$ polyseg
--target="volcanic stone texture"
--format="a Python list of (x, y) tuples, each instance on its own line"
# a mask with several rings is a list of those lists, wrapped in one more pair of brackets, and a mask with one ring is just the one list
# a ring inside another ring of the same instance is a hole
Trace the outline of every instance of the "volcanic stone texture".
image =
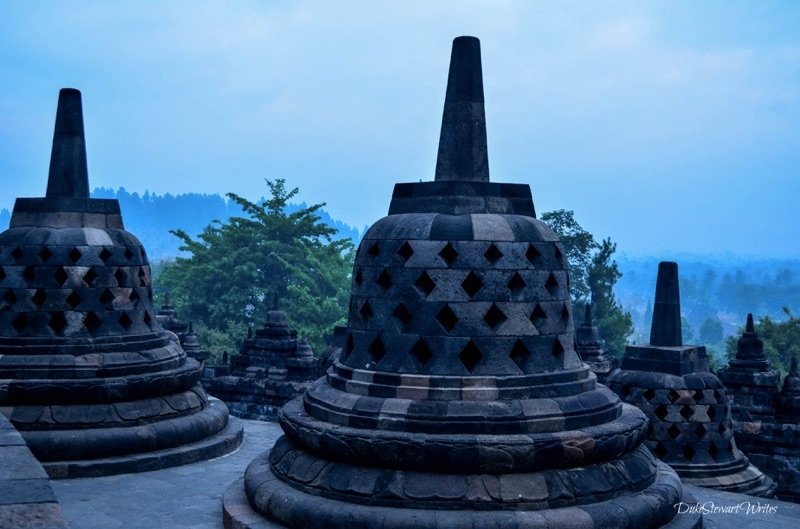
[[(0, 411), (7, 416), (51, 475), (61, 477), (145, 470), (138, 460), (142, 453), (153, 453), (152, 466), (182, 463), (220, 455), (236, 447), (241, 438), (241, 426), (228, 425), (228, 411), (222, 403), (211, 405), (198, 381), (202, 370), (158, 324), (152, 305), (149, 265), (140, 241), (124, 229), (117, 201), (48, 194), (45, 198), (17, 198), (9, 229), (0, 234)], [(55, 145), (65, 141), (63, 130), (82, 130), (82, 126), (64, 127), (65, 116), (76, 120), (75, 105), (80, 103), (79, 91), (66, 89), (61, 92), (53, 151), (63, 157), (77, 150)], [(82, 178), (82, 172), (52, 168), (79, 168), (85, 164), (62, 162), (52, 164), (48, 190), (83, 189), (82, 184), (53, 185), (54, 178)]]
[(297, 332), (289, 328), (287, 316), (284, 311), (269, 311), (264, 328), (256, 331), (254, 336), (245, 340), (240, 354), (232, 355), (230, 365), (217, 368), (214, 377), (205, 384), (210, 393), (226, 402), (232, 414), (246, 419), (275, 420), (280, 406), (304, 392), (317, 377), (318, 363), (307, 343), (297, 337)]
[(647, 433), (647, 445), (657, 457), (671, 466), (685, 483), (772, 498), (775, 484), (749, 461), (736, 446), (725, 388), (718, 378), (709, 372), (705, 347), (685, 345), (681, 342), (680, 312), (677, 265), (666, 261), (659, 266), (651, 339), (663, 345), (646, 344), (627, 346), (621, 369), (611, 373), (607, 380), (608, 386), (626, 402), (633, 404), (645, 413), (650, 422)]
[[(271, 523), (285, 527), (434, 528), (677, 527), (700, 526), (699, 516), (674, 516), (683, 492), (677, 475), (642, 446), (648, 423), (644, 414), (601, 385), (576, 353), (565, 252), (552, 230), (534, 218), (529, 186), (488, 183), (488, 167), (480, 161), (485, 150), (482, 91), (473, 86), (480, 68), (477, 38), (459, 37), (454, 42), (450, 81), (467, 85), (448, 87), (439, 160), (459, 158), (437, 173), (436, 181), (396, 186), (389, 215), (375, 223), (364, 236), (355, 259), (348, 323), (340, 353), (325, 376), (281, 409), (278, 419), (285, 433), (271, 451), (256, 458), (246, 470), (244, 487), (249, 503)], [(225, 519), (229, 527), (240, 526), (230, 511)], [(458, 105), (451, 105), (450, 94), (458, 94)]]

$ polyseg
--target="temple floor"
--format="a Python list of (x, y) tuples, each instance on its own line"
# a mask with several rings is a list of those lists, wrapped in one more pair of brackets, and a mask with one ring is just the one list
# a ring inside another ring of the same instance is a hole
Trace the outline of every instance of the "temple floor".
[[(56, 480), (50, 482), (71, 529), (151, 528), (156, 527), (222, 529), (222, 497), (228, 487), (244, 475), (244, 470), (253, 458), (271, 447), (282, 432), (277, 424), (243, 419), (245, 439), (240, 448), (232, 454), (209, 461), (155, 471), (96, 478)], [(800, 518), (800, 505), (695, 487), (686, 487), (702, 506), (729, 509), (740, 505), (739, 513), (721, 513), (706, 514), (704, 527), (712, 529), (735, 527), (739, 529), (797, 529)], [(747, 501), (755, 507), (759, 501), (774, 508), (776, 512), (746, 513)]]

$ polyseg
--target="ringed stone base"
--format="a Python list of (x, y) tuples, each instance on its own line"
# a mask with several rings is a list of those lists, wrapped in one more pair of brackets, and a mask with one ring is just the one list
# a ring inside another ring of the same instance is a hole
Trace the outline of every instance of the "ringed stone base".
[(51, 479), (64, 479), (105, 476), (119, 474), (151, 471), (203, 461), (228, 454), (237, 449), (243, 440), (243, 426), (239, 420), (229, 416), (225, 403), (212, 398), (208, 409), (192, 417), (196, 420), (198, 415), (211, 425), (224, 419), (223, 426), (214, 434), (207, 436), (200, 435), (198, 440), (188, 443), (161, 449), (123, 455), (99, 458), (55, 461), (43, 461), (42, 465)]
[[(658, 462), (658, 477), (651, 486), (640, 492), (603, 501), (565, 508), (533, 510), (464, 510), (422, 509), (356, 504), (308, 494), (287, 485), (270, 471), (269, 452), (265, 452), (250, 463), (243, 480), (239, 480), (229, 487), (223, 499), (223, 516), (225, 529), (283, 529), (291, 527), (332, 527), (398, 529), (410, 528), (427, 529), (495, 528), (500, 529), (551, 529), (555, 527), (568, 527), (576, 529), (638, 529), (651, 527), (654, 520), (665, 510), (674, 510), (677, 502), (695, 503), (693, 498), (679, 496), (681, 490), (678, 477), (667, 465)], [(702, 519), (699, 515), (677, 515), (663, 528), (670, 529), (697, 529), (702, 527)], [(268, 519), (264, 514), (281, 520), (285, 525)]]

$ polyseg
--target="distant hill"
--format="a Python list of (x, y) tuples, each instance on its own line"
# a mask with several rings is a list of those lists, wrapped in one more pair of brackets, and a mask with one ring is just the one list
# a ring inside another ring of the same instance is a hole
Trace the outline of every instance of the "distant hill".
[[(229, 217), (243, 215), (241, 208), (235, 203), (217, 194), (190, 193), (175, 195), (170, 194), (160, 195), (145, 192), (142, 196), (135, 192), (131, 193), (124, 188), (115, 189), (97, 188), (90, 194), (95, 198), (114, 198), (119, 200), (126, 229), (137, 236), (146, 248), (151, 261), (155, 262), (166, 259), (171, 259), (180, 254), (180, 241), (169, 230), (181, 229), (194, 237), (215, 220), (225, 222)], [(329, 225), (338, 231), (336, 238), (350, 238), (357, 243), (361, 236), (359, 230), (334, 219), (324, 210), (317, 211), (322, 222)], [(3, 208), (0, 212), (0, 229), (6, 229), (10, 220), (10, 211)], [(305, 203), (289, 205), (287, 209), (289, 213), (305, 207)]]

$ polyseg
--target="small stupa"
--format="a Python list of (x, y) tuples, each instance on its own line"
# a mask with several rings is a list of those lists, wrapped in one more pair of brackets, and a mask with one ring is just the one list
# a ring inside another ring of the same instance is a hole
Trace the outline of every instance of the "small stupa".
[(594, 324), (592, 316), (592, 303), (586, 303), (584, 310), (584, 319), (582, 324), (575, 329), (577, 350), (583, 360), (591, 369), (597, 377), (598, 382), (604, 383), (608, 375), (612, 369), (612, 362), (605, 350), (604, 342), (600, 336), (599, 328)]
[(657, 457), (671, 466), (685, 483), (729, 491), (771, 498), (775, 484), (749, 461), (737, 447), (725, 389), (719, 379), (708, 370), (708, 358), (704, 346), (682, 344), (678, 266), (673, 262), (661, 262), (658, 271), (650, 344), (627, 345), (621, 368), (608, 376), (607, 385), (625, 401), (639, 407), (650, 420), (647, 445)]

